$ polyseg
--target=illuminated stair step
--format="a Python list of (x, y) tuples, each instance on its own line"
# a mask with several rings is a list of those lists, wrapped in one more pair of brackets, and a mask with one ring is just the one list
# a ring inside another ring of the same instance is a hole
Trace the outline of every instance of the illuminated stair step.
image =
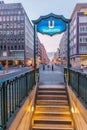
[(75, 129), (71, 126), (73, 125), (60, 125), (56, 124), (58, 125), (50, 124), (51, 125), (47, 124), (36, 124), (32, 126), (32, 130), (73, 130)]

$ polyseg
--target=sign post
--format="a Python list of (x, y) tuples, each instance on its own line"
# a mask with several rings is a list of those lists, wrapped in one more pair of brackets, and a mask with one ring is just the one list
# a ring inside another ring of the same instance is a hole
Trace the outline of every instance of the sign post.
[(36, 25), (34, 25), (34, 68), (36, 72)]
[(56, 34), (60, 34), (67, 30), (68, 28), (68, 34), (67, 49), (67, 67), (69, 70), (70, 64), (70, 44), (69, 46), (70, 42), (69, 38), (70, 36), (70, 22), (71, 20), (66, 18), (62, 15), (56, 15), (52, 13), (49, 14), (44, 16), (40, 16), (37, 20), (33, 20), (34, 28), (34, 68), (36, 72), (36, 31), (40, 33), (52, 36)]

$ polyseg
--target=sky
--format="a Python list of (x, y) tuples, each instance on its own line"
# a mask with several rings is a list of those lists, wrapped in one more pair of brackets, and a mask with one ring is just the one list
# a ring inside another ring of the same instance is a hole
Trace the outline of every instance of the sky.
[[(4, 0), (5, 3), (18, 3), (18, 2), (20, 3), (21, 2), (30, 20), (35, 20), (39, 18), (40, 16), (50, 14), (48, 13), (53, 13), (58, 15), (62, 15), (67, 18), (70, 18), (76, 4), (79, 3), (87, 3), (87, 0)], [(61, 38), (61, 35), (57, 34), (59, 35), (56, 35), (52, 36), (52, 37), (40, 34), (38, 34), (39, 38), (41, 42), (42, 43), (43, 43), (48, 53), (49, 52), (55, 52), (58, 47), (59, 47), (59, 43)]]

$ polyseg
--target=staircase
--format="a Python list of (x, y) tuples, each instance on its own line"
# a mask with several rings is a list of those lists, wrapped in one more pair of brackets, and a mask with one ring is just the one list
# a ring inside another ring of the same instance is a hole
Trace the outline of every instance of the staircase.
[(62, 88), (59, 84), (58, 87), (55, 87), (55, 84), (54, 86), (50, 88), (51, 87), (45, 87), (45, 85), (42, 87), (40, 86), (37, 92), (36, 103), (36, 105), (34, 113), (32, 120), (32, 130), (74, 130), (74, 127), (70, 112), (68, 99), (66, 90), (62, 85)]

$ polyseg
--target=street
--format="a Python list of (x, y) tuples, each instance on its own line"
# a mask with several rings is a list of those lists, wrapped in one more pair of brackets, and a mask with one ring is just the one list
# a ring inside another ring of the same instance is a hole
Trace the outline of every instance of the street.
[(11, 68), (7, 70), (1, 70), (0, 73), (0, 80), (3, 80), (9, 78), (13, 76), (15, 76), (19, 74), (25, 73), (31, 70), (31, 68), (27, 67), (22, 67), (20, 68)]

